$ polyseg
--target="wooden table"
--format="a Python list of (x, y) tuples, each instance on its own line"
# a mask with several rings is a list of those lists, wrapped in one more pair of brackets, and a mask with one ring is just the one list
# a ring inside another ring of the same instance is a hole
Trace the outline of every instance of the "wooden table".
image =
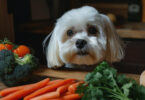
[[(36, 82), (44, 78), (49, 77), (53, 79), (60, 78), (75, 78), (79, 80), (84, 80), (85, 77), (88, 72), (87, 71), (83, 71), (69, 70), (55, 70), (46, 68), (42, 68), (36, 71), (35, 72), (34, 74), (33, 72), (34, 77), (32, 78), (31, 79), (32, 82)], [(139, 81), (139, 76), (141, 75), (131, 74), (126, 74), (128, 78), (129, 77), (135, 79), (138, 83)], [(2, 83), (0, 83), (0, 90), (6, 88), (8, 87), (6, 86)]]

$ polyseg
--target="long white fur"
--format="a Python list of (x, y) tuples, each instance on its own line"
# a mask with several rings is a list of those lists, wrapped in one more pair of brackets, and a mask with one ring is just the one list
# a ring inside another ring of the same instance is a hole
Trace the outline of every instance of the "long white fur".
[[(103, 60), (105, 60), (109, 62), (113, 62), (118, 61), (122, 59), (124, 55), (122, 45), (121, 47), (121, 42), (116, 32), (114, 27), (109, 18), (105, 15), (99, 13), (95, 8), (88, 6), (84, 6), (84, 7), (73, 9), (67, 12), (61, 17), (57, 20), (54, 30), (52, 31), (52, 35), (48, 44), (46, 53), (47, 61), (47, 66), (50, 68), (55, 68), (63, 66), (65, 64), (90, 65), (96, 64)], [(87, 46), (83, 49), (88, 52), (89, 52), (89, 54), (84, 56), (77, 55), (77, 49), (75, 45), (77, 39), (83, 39), (87, 41)], [(87, 24), (96, 26), (98, 33), (96, 36), (89, 36), (87, 32)], [(77, 31), (74, 36), (70, 38), (66, 36), (66, 31), (71, 28), (75, 28)]]

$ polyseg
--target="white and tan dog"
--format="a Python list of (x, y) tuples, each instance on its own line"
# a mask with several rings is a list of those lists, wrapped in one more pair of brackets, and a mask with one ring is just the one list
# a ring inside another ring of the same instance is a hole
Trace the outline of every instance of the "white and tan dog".
[(118, 61), (122, 59), (124, 55), (120, 40), (115, 30), (113, 25), (110, 20), (106, 15), (102, 14), (99, 13), (95, 8), (88, 6), (84, 6), (84, 7), (73, 9), (67, 12), (61, 17), (57, 20), (54, 30), (46, 37), (43, 43), (43, 45), (46, 51), (47, 63), (48, 67), (51, 68), (57, 68), (63, 66), (64, 64), (68, 67), (72, 67), (72, 65), (86, 65), (91, 66), (89, 65), (94, 65), (104, 60), (109, 62), (113, 62)]

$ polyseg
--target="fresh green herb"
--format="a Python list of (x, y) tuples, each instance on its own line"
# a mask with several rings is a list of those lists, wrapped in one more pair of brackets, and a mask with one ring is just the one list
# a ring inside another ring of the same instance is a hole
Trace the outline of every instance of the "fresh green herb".
[(83, 93), (85, 95), (82, 98), (82, 100), (145, 100), (145, 87), (141, 86), (135, 81), (132, 79), (127, 78), (125, 75), (119, 75), (117, 74), (117, 70), (110, 66), (109, 65), (107, 62), (103, 62), (97, 66), (93, 72), (87, 74), (85, 79), (86, 83), (87, 84), (82, 84), (82, 85), (78, 87), (77, 92), (81, 94)]

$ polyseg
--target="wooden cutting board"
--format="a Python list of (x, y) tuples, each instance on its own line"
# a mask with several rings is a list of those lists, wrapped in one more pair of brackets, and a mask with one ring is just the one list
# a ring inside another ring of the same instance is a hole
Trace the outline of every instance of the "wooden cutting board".
[[(36, 82), (44, 78), (49, 77), (53, 79), (58, 79), (62, 78), (60, 79), (67, 78), (74, 78), (80, 80), (84, 80), (86, 75), (88, 72), (88, 71), (71, 70), (64, 70), (60, 69), (62, 70), (58, 70), (50, 69), (45, 67), (41, 67), (43, 68), (37, 70), (32, 74), (36, 77), (31, 78), (32, 83), (33, 82)], [(134, 74), (126, 74), (126, 76), (134, 79), (138, 82), (139, 82), (139, 79), (140, 75)], [(6, 86), (2, 83), (0, 83), (0, 90), (5, 89), (3, 88), (7, 88), (7, 86)]]
[[(84, 80), (86, 75), (88, 72), (89, 71), (85, 71), (73, 70), (59, 70), (46, 68), (42, 68), (42, 69), (35, 72), (33, 73), (36, 75), (41, 76), (45, 76), (57, 78), (75, 78), (79, 80)], [(135, 79), (138, 83), (139, 81), (139, 79), (140, 75), (134, 74), (129, 74), (125, 73), (125, 74), (127, 77)]]

